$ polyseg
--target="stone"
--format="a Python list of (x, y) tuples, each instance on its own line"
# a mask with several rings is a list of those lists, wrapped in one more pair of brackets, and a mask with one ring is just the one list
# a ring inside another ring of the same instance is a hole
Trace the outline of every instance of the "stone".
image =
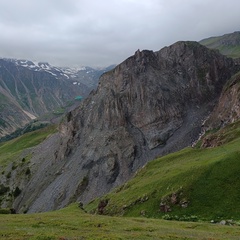
[(141, 210), (140, 213), (141, 216), (145, 216), (146, 215), (146, 211), (145, 210)]
[(175, 193), (174, 192), (171, 196), (171, 200), (170, 198), (171, 204), (173, 204), (174, 205), (178, 203), (178, 195)]
[(181, 201), (180, 206), (183, 208), (187, 208), (189, 203), (187, 202), (189, 201)]
[(160, 212), (167, 213), (167, 212), (171, 212), (171, 210), (170, 206), (166, 204), (161, 202), (160, 205)]
[(104, 213), (104, 209), (107, 205), (108, 204), (108, 200), (106, 199), (104, 200), (100, 200), (99, 204), (98, 205), (98, 214), (102, 214), (101, 215)]
[(224, 220), (222, 220), (222, 222), (221, 220), (219, 224), (222, 225), (226, 225), (227, 222)]

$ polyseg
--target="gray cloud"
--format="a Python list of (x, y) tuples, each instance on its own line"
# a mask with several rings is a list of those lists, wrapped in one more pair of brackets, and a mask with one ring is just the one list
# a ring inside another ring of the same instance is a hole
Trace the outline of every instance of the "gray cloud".
[(240, 14), (239, 16), (240, 0), (146, 0), (104, 0), (100, 1), (92, 0), (14, 0), (8, 1), (0, 0), (0, 57), (9, 57), (42, 61), (47, 61), (54, 65), (69, 66), (77, 65), (106, 66), (115, 63), (119, 63), (131, 55), (138, 49), (150, 49), (156, 51), (179, 40), (200, 40), (207, 37), (219, 35), (239, 30)]

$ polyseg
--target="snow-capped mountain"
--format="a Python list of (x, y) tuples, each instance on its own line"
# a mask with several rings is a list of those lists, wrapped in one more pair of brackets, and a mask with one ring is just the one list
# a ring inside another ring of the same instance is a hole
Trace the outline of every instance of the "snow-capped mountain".
[(68, 105), (71, 103), (76, 104), (75, 101), (78, 97), (85, 98), (97, 86), (99, 77), (106, 70), (96, 70), (88, 67), (68, 68), (55, 67), (45, 62), (39, 62), (39, 63), (27, 60), (23, 60), (0, 58), (0, 109), (0, 137), (10, 133), (23, 126), (36, 117), (40, 117), (45, 114)]
[(38, 62), (26, 60), (12, 59), (3, 58), (3, 60), (8, 61), (13, 63), (17, 66), (24, 67), (37, 72), (45, 72), (49, 73), (55, 77), (55, 78), (60, 79), (64, 78), (67, 79), (72, 80), (71, 83), (75, 85), (80, 85), (81, 83), (92, 89), (96, 88), (98, 83), (99, 77), (105, 72), (110, 70), (116, 66), (112, 65), (106, 68), (96, 69), (90, 67), (84, 66), (69, 68), (71, 67), (59, 67), (53, 66), (46, 62)]

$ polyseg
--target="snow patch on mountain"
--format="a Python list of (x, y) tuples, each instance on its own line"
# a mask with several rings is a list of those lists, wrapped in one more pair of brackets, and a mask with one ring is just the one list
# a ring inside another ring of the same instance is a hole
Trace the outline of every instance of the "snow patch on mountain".
[(39, 62), (21, 59), (15, 59), (1, 58), (5, 60), (12, 63), (19, 67), (27, 68), (33, 71), (45, 72), (52, 75), (55, 79), (59, 80), (61, 79), (68, 80), (70, 84), (73, 84), (77, 86), (82, 86), (82, 84), (89, 88), (90, 89), (95, 89), (97, 86), (99, 78), (103, 73), (110, 70), (116, 66), (114, 65), (110, 66), (106, 68), (93, 68), (85, 66), (73, 67), (72, 68), (68, 67), (58, 67), (50, 65), (48, 62)]
[(52, 75), (57, 78), (77, 79), (78, 77), (77, 73), (80, 71), (82, 71), (86, 70), (86, 67), (76, 67), (72, 68), (66, 67), (57, 67), (53, 66), (46, 62), (39, 62), (26, 60), (12, 59), (8, 59), (4, 58), (4, 60), (6, 60), (15, 64), (18, 66), (25, 67), (35, 71), (44, 71), (51, 74)]

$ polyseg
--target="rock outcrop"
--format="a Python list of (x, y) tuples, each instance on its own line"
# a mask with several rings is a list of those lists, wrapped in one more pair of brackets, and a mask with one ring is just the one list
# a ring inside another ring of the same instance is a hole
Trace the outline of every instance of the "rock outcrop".
[(173, 152), (190, 145), (198, 136), (201, 130), (202, 123), (213, 109), (221, 93), (223, 86), (230, 77), (238, 71), (239, 66), (235, 64), (233, 60), (226, 57), (195, 42), (178, 42), (169, 47), (166, 47), (157, 52), (147, 51), (139, 51), (112, 70), (101, 77), (98, 88), (77, 108), (67, 115), (59, 127), (59, 133), (48, 139), (37, 148), (33, 150), (31, 162), (31, 178), (28, 183), (14, 203), (14, 207), (19, 211), (37, 212), (57, 209), (65, 206), (71, 202), (76, 200), (86, 203), (92, 199), (108, 192), (114, 187), (119, 185), (126, 181), (140, 168), (150, 160), (158, 156)]
[(226, 84), (223, 89), (222, 93), (217, 104), (206, 123), (206, 128), (210, 129), (222, 127), (226, 125), (234, 122), (240, 119), (240, 72), (239, 72), (233, 76)]

